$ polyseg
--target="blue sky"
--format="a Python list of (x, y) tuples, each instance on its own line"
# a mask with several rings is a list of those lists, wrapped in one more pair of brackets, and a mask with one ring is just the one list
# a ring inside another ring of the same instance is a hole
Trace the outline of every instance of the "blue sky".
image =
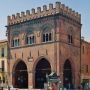
[(90, 26), (89, 28), (90, 24), (90, 0), (4, 0), (0, 1), (0, 40), (5, 39), (6, 39), (5, 33), (6, 35), (6, 30), (5, 26), (7, 25), (7, 17), (8, 15), (12, 16), (10, 15), (15, 14), (18, 12), (20, 13), (22, 11), (31, 10), (32, 8), (36, 8), (35, 9), (40, 6), (41, 7), (44, 5), (49, 5), (47, 4), (51, 3), (55, 4), (56, 1), (59, 1), (67, 6), (71, 8), (77, 12), (79, 12), (81, 15), (82, 19), (81, 23), (82, 21), (82, 36), (86, 37), (85, 38), (85, 40), (90, 41)]

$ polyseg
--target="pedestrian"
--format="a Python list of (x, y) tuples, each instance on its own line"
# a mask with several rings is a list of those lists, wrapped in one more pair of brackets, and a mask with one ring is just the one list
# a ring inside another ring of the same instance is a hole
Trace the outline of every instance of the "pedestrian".
[(53, 90), (57, 90), (57, 86), (55, 82), (53, 85)]
[(70, 88), (71, 86), (69, 82), (68, 86), (70, 90)]
[(10, 90), (10, 86), (8, 86), (8, 90)]

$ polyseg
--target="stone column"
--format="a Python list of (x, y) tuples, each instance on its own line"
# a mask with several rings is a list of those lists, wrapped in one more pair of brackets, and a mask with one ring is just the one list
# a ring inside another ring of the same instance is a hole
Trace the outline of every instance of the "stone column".
[(28, 89), (31, 90), (32, 90), (33, 86), (33, 74), (34, 73), (30, 72), (28, 74)]
[(78, 71), (76, 71), (75, 74), (75, 82), (74, 85), (76, 89), (78, 87), (80, 78), (79, 75)]
[(14, 82), (12, 78), (12, 73), (9, 73), (8, 78), (8, 86), (10, 87), (14, 85), (12, 85), (13, 83), (11, 82)]
[(60, 72), (60, 87), (63, 87), (63, 72)]
[(57, 75), (60, 76), (60, 52), (59, 43), (57, 43)]

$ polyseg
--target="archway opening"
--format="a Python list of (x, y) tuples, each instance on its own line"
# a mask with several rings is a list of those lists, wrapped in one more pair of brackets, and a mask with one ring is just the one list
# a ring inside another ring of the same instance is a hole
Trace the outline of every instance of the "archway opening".
[(46, 74), (48, 74), (48, 76), (51, 72), (51, 67), (49, 62), (44, 58), (42, 58), (37, 64), (35, 70), (35, 88), (39, 89), (43, 89), (44, 87), (44, 83), (48, 82), (47, 81), (46, 78)]
[(63, 71), (63, 86), (68, 89), (73, 88), (73, 82), (72, 79), (73, 81), (72, 73), (72, 69), (71, 64), (69, 60), (66, 60), (64, 64)]
[(13, 86), (16, 88), (27, 89), (28, 87), (28, 77), (27, 66), (26, 65), (23, 61), (19, 61), (17, 65), (15, 67), (12, 77), (13, 82)]

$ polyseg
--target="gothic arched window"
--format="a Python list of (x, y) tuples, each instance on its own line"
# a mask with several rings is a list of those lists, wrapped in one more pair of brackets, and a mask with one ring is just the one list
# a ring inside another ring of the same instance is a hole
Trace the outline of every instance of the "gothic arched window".
[(35, 36), (32, 34), (27, 36), (27, 40), (26, 44), (34, 44), (35, 42)]
[(12, 43), (12, 47), (18, 47), (20, 45), (20, 41), (19, 38), (13, 38)]
[(11, 47), (18, 47), (20, 44), (19, 33), (21, 32), (17, 31), (13, 31), (12, 34), (13, 36), (11, 42)]
[(35, 37), (34, 33), (32, 29), (28, 29), (26, 33), (26, 44), (30, 45), (35, 43)]
[(43, 31), (42, 32), (42, 42), (48, 42), (52, 41), (52, 27), (51, 26), (46, 24), (46, 26), (45, 24), (42, 28)]
[(73, 43), (73, 28), (71, 26), (68, 30), (68, 43), (71, 44)]

